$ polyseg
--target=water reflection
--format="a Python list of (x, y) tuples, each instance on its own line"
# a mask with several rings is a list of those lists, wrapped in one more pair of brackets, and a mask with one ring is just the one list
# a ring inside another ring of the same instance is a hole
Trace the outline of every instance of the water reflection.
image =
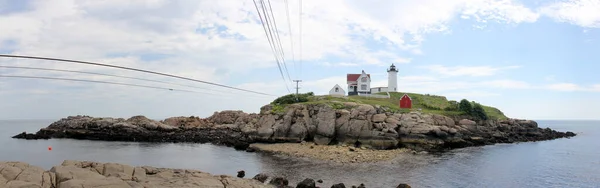
[[(36, 130), (48, 124), (37, 122), (10, 122), (10, 126), (0, 120), (0, 160), (13, 160), (24, 161), (48, 169), (52, 166), (60, 164), (65, 159), (123, 163), (138, 166), (146, 165), (159, 167), (195, 169), (215, 174), (235, 175), (238, 170), (246, 170), (246, 177), (252, 177), (260, 172), (287, 177), (292, 182), (297, 182), (305, 178), (322, 179), (326, 188), (332, 184), (342, 182), (348, 185), (364, 183), (369, 187), (392, 187), (400, 183), (407, 183), (415, 187), (593, 187), (600, 184), (600, 171), (597, 167), (600, 163), (600, 154), (598, 138), (600, 128), (594, 124), (560, 128), (565, 124), (555, 123), (550, 126), (565, 130), (580, 130), (585, 133), (574, 138), (532, 143), (507, 144), (459, 149), (439, 155), (404, 155), (391, 161), (372, 164), (337, 164), (256, 153), (251, 153), (236, 151), (232, 148), (222, 147), (206, 144), (184, 143), (146, 143), (93, 141), (62, 139), (40, 140), (18, 140), (9, 137), (24, 130)], [(52, 152), (47, 150), (47, 146), (53, 146)]]

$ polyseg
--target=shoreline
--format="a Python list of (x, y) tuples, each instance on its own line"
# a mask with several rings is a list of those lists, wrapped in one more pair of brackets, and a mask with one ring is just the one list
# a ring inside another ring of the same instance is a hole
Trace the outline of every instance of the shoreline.
[(247, 150), (251, 144), (264, 143), (292, 143), (311, 142), (317, 145), (347, 145), (378, 150), (404, 148), (420, 152), (437, 153), (459, 148), (498, 144), (550, 140), (577, 136), (572, 132), (561, 132), (547, 128), (539, 128), (536, 121), (519, 119), (474, 121), (460, 117), (453, 118), (434, 114), (423, 114), (419, 112), (399, 113), (392, 113), (376, 106), (351, 103), (343, 103), (352, 109), (335, 109), (327, 105), (318, 104), (290, 105), (285, 112), (274, 113), (269, 105), (263, 107), (260, 114), (248, 114), (241, 111), (228, 111), (216, 112), (208, 118), (190, 117), (174, 117), (159, 121), (151, 120), (143, 116), (134, 116), (128, 119), (119, 118), (80, 116), (71, 116), (61, 119), (34, 133), (23, 132), (12, 137), (20, 139), (35, 139), (68, 138), (86, 140), (149, 142), (169, 142), (208, 143), (232, 147), (238, 150)]
[(225, 175), (214, 175), (197, 170), (184, 169), (159, 168), (148, 166), (133, 166), (117, 163), (102, 163), (90, 161), (86, 161), (64, 160), (62, 164), (54, 166), (50, 169), (46, 170), (40, 167), (17, 161), (0, 161), (0, 187), (27, 187), (60, 188), (65, 187), (69, 188), (74, 187), (104, 187), (127, 188), (156, 187), (249, 187), (272, 187), (253, 179), (246, 179)]
[[(357, 185), (345, 185), (342, 183), (331, 182), (324, 184), (323, 181), (306, 178), (299, 182), (289, 182), (286, 177), (274, 176), (270, 176), (266, 174), (260, 173), (254, 176), (246, 176), (244, 171), (238, 171), (236, 177), (227, 175), (217, 175), (191, 169), (160, 168), (148, 166), (134, 166), (118, 163), (102, 163), (90, 161), (64, 160), (60, 165), (54, 166), (48, 170), (22, 162), (16, 161), (0, 161), (0, 187), (31, 187), (54, 188), (94, 187), (129, 188), (162, 187), (170, 188), (191, 187), (224, 188), (261, 188), (300, 187), (305, 188), (330, 187), (365, 187), (365, 184)], [(398, 186), (401, 185), (411, 187), (401, 182)]]
[(360, 163), (375, 163), (388, 162), (400, 157), (407, 155), (412, 155), (413, 151), (403, 148), (399, 149), (381, 150), (376, 150), (358, 147), (343, 145), (319, 145), (309, 142), (303, 142), (301, 143), (277, 143), (269, 144), (257, 143), (251, 144), (248, 148), (249, 151), (264, 153), (274, 155), (281, 155), (301, 159), (310, 159), (308, 160), (337, 164)]

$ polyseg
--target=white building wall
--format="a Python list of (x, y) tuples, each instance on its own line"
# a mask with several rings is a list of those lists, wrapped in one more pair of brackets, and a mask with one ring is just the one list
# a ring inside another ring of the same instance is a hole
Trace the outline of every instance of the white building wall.
[(377, 87), (375, 88), (371, 88), (370, 92), (371, 90), (371, 94), (372, 93), (387, 92), (388, 88), (386, 87)]
[[(370, 81), (371, 81), (369, 77), (365, 74), (361, 75), (358, 79), (358, 83), (357, 86), (358, 86), (358, 90), (356, 91), (361, 92), (370, 92)], [(363, 77), (367, 77), (366, 82), (363, 82), (362, 79)], [(363, 89), (363, 85), (366, 85), (365, 89)]]
[[(329, 92), (329, 95), (344, 96), (345, 96), (346, 93), (345, 92), (343, 89), (343, 88), (336, 84)], [(336, 92), (336, 88), (338, 89)]]
[(398, 91), (397, 76), (398, 71), (389, 71), (388, 74), (388, 91), (391, 92), (396, 92)]
[(350, 88), (352, 84), (356, 84), (358, 82), (354, 81), (352, 82), (348, 82), (347, 90), (348, 92), (352, 92), (355, 91), (351, 88)]

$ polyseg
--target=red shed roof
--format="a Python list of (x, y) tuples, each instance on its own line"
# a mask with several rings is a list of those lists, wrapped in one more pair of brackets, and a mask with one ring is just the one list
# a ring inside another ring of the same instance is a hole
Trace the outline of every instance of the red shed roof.
[[(362, 74), (347, 74), (347, 81), (357, 81), (358, 79), (361, 75)], [(367, 75), (370, 79), (370, 74), (368, 74)]]
[(401, 98), (401, 100), (407, 98), (412, 101), (412, 99), (410, 98), (411, 97), (406, 94), (404, 94)]

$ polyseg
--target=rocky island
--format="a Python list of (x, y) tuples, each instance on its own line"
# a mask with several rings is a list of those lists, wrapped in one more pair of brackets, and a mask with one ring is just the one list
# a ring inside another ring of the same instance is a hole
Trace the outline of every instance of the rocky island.
[[(315, 96), (308, 93), (297, 96), (291, 95), (281, 97), (262, 107), (259, 113), (248, 113), (231, 110), (216, 112), (208, 118), (193, 117), (173, 117), (158, 121), (141, 116), (135, 116), (127, 119), (119, 118), (83, 116), (71, 116), (61, 119), (34, 133), (24, 132), (13, 137), (20, 139), (40, 139), (65, 138), (91, 140), (144, 142), (175, 142), (209, 143), (228, 146), (251, 152), (256, 151), (344, 163), (365, 163), (385, 161), (405, 153), (443, 152), (451, 149), (492, 144), (550, 140), (575, 136), (573, 132), (561, 132), (547, 128), (540, 128), (536, 121), (508, 118), (498, 109), (463, 100), (459, 103), (439, 96), (411, 94), (413, 109), (401, 109), (396, 105), (401, 93), (391, 93), (389, 98)], [(42, 187), (120, 187), (258, 187), (290, 187), (284, 177), (276, 177), (267, 182), (267, 176), (259, 174), (253, 180), (213, 175), (191, 170), (160, 169), (148, 167), (132, 167), (117, 164), (74, 161), (65, 161), (62, 165), (47, 171), (17, 162), (0, 162), (0, 185)], [(295, 187), (315, 187), (315, 180), (305, 179)], [(339, 182), (330, 187), (346, 187)], [(404, 183), (396, 187), (410, 187)], [(201, 181), (196, 178), (206, 178)]]
[[(71, 116), (57, 121), (33, 134), (22, 132), (13, 138), (34, 139), (65, 138), (93, 140), (152, 142), (180, 142), (211, 143), (219, 145), (231, 146), (239, 150), (255, 151), (256, 147), (248, 147), (253, 143), (299, 143), (305, 141), (320, 145), (347, 145), (378, 150), (404, 148), (416, 151), (439, 152), (457, 148), (492, 144), (548, 140), (576, 136), (571, 132), (560, 132), (546, 128), (539, 128), (536, 121), (506, 118), (498, 109), (479, 105), (481, 115), (474, 115), (456, 110), (462, 107), (464, 100), (459, 103), (434, 96), (413, 94), (413, 105), (421, 110), (397, 109), (396, 102), (400, 93), (393, 93), (389, 99), (381, 99), (355, 96), (348, 97), (315, 96), (310, 93), (301, 95), (299, 99), (292, 95), (284, 96), (261, 108), (260, 113), (245, 113), (241, 111), (226, 111), (216, 112), (208, 118), (190, 117), (174, 117), (159, 121), (152, 120), (142, 116), (135, 116), (128, 119), (118, 118), (101, 118), (86, 116)], [(472, 112), (478, 111), (473, 107)]]

